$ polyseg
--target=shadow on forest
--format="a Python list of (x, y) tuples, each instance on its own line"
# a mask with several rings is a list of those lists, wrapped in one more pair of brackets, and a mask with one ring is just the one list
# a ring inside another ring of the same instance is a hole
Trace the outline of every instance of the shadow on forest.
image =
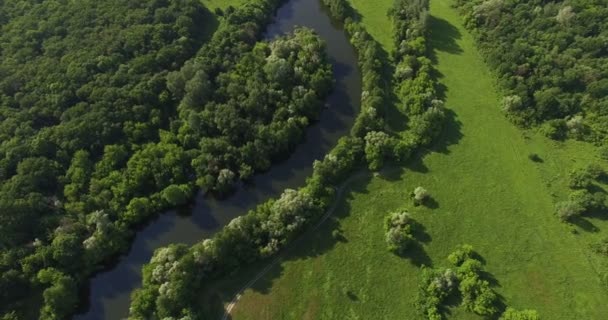
[(203, 16), (205, 20), (205, 25), (199, 36), (203, 45), (209, 41), (213, 36), (216, 30), (218, 29), (220, 22), (217, 16), (213, 13), (206, 7), (204, 6)]

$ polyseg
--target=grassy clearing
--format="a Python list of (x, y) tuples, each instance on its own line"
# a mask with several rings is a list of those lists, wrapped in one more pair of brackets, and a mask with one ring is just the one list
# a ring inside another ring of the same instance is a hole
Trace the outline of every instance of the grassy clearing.
[(393, 44), (392, 29), (392, 24), (387, 15), (388, 11), (392, 6), (394, 1), (392, 0), (376, 0), (372, 1), (366, 0), (348, 0), (351, 5), (361, 16), (361, 21), (367, 30), (374, 38), (377, 41), (382, 45), (386, 52), (390, 53), (394, 46)]
[(229, 6), (237, 7), (242, 4), (246, 2), (248, 0), (201, 0), (201, 1), (209, 10), (213, 12), (216, 8), (219, 8), (223, 10), (227, 8)]
[[(496, 289), (510, 307), (537, 309), (544, 319), (602, 319), (608, 311), (606, 287), (600, 281), (599, 270), (605, 269), (606, 260), (591, 253), (587, 245), (608, 233), (608, 222), (600, 219), (586, 219), (595, 229), (585, 225), (575, 227), (580, 233), (575, 235), (553, 215), (554, 202), (567, 197), (566, 176), (571, 169), (597, 160), (594, 149), (587, 144), (574, 142), (554, 143), (532, 132), (522, 132), (507, 121), (497, 107), (499, 99), (491, 75), (475, 48), (473, 40), (462, 26), (459, 17), (446, 0), (433, 0), (431, 6), (432, 44), (436, 64), (452, 118), (439, 142), (422, 159), (402, 168), (389, 168), (378, 177), (355, 181), (340, 203), (333, 219), (286, 254), (284, 261), (244, 294), (233, 313), (233, 319), (415, 319), (420, 318), (413, 307), (417, 289), (420, 265), (446, 265), (445, 258), (458, 244), (469, 243), (486, 259), (486, 268), (497, 280)], [(382, 222), (386, 213), (399, 208), (409, 208), (414, 218), (427, 228), (417, 236), (424, 242), (423, 248), (412, 252), (410, 260), (397, 257), (386, 251)], [(234, 291), (260, 269), (253, 266), (234, 278), (218, 283), (212, 299), (218, 302), (230, 300)], [(408, 195), (418, 184), (428, 189), (436, 202), (433, 209), (412, 206)], [(361, 1), (351, 0), (364, 19), (384, 9)], [(479, 319), (459, 308), (453, 308), (449, 319)], [(536, 153), (544, 160), (536, 164), (527, 158), (529, 153)], [(339, 235), (332, 235), (332, 230), (340, 230)]]

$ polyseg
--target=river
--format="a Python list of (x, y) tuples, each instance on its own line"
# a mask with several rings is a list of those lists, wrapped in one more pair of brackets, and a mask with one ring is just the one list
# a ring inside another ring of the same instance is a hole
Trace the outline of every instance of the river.
[(89, 300), (85, 311), (73, 318), (80, 320), (114, 320), (127, 318), (131, 292), (141, 285), (142, 278), (141, 273), (142, 266), (149, 261), (155, 249), (174, 243), (193, 244), (211, 236), (234, 218), (245, 213), (250, 209), (272, 197), (278, 197), (285, 188), (296, 188), (304, 184), (306, 177), (311, 176), (313, 160), (322, 158), (336, 143), (340, 137), (347, 135), (360, 108), (361, 76), (357, 66), (356, 55), (343, 30), (331, 21), (327, 13), (318, 0), (291, 0), (285, 2), (278, 10), (274, 20), (267, 28), (264, 38), (271, 39), (292, 30), (297, 26), (304, 26), (315, 30), (327, 44), (327, 49), (333, 68), (336, 84), (333, 92), (326, 101), (328, 108), (322, 111), (319, 121), (307, 128), (305, 141), (297, 147), (293, 154), (286, 160), (272, 166), (268, 172), (256, 175), (252, 182), (238, 189), (235, 193), (223, 200), (219, 200), (199, 194), (196, 198), (194, 207), (189, 215), (179, 215), (174, 210), (162, 214), (136, 234), (130, 249), (112, 268), (97, 274), (91, 279), (89, 289)]

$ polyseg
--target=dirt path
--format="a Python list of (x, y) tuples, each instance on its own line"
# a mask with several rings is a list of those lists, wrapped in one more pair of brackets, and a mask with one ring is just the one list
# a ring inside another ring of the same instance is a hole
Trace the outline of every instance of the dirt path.
[(320, 228), (323, 224), (333, 213), (337, 207), (338, 203), (344, 192), (352, 181), (369, 175), (369, 172), (365, 171), (360, 171), (346, 180), (338, 189), (335, 200), (332, 206), (321, 218), (313, 228), (307, 231), (296, 240), (291, 243), (287, 246), (265, 267), (261, 271), (255, 275), (255, 277), (248, 282), (236, 293), (231, 301), (226, 305), (224, 315), (222, 316), (222, 320), (228, 320), (232, 311), (244, 292), (246, 290), (254, 285), (259, 280), (267, 274), (274, 266), (278, 264), (286, 253), (303, 239), (306, 233), (314, 232)]

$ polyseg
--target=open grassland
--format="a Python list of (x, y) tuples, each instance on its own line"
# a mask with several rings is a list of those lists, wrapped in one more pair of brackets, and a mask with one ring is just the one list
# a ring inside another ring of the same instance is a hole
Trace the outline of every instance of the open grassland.
[[(233, 319), (420, 319), (414, 307), (421, 265), (447, 266), (445, 258), (458, 244), (472, 244), (486, 261), (486, 270), (496, 279), (495, 288), (507, 305), (520, 309), (527, 308), (537, 309), (543, 319), (603, 319), (608, 311), (608, 288), (602, 284), (600, 270), (605, 269), (605, 260), (591, 252), (589, 244), (608, 234), (608, 222), (597, 218), (588, 219), (573, 228), (563, 224), (554, 216), (554, 202), (567, 198), (567, 174), (572, 168), (598, 161), (594, 149), (587, 144), (574, 142), (558, 143), (550, 141), (532, 132), (523, 132), (507, 121), (497, 107), (499, 98), (490, 73), (476, 49), (472, 38), (462, 26), (460, 18), (446, 0), (433, 0), (431, 4), (431, 47), (451, 117), (436, 145), (422, 157), (403, 168), (387, 168), (377, 177), (355, 180), (339, 203), (333, 219), (285, 253), (283, 261), (245, 293), (233, 311)], [(403, 259), (388, 252), (384, 240), (383, 219), (387, 212), (404, 208), (409, 209), (413, 217), (425, 227), (417, 236), (424, 245)], [(373, 35), (385, 45), (382, 34), (389, 38), (389, 24), (379, 17), (385, 15), (387, 8), (370, 2), (351, 0)], [(217, 284), (209, 299), (228, 302), (235, 291), (259, 271), (261, 267), (252, 267), (236, 277)], [(429, 190), (434, 200), (429, 208), (412, 206), (408, 194), (419, 184)], [(454, 307), (448, 319), (475, 319), (480, 318)], [(538, 154), (543, 162), (533, 162), (527, 156), (532, 153)]]

